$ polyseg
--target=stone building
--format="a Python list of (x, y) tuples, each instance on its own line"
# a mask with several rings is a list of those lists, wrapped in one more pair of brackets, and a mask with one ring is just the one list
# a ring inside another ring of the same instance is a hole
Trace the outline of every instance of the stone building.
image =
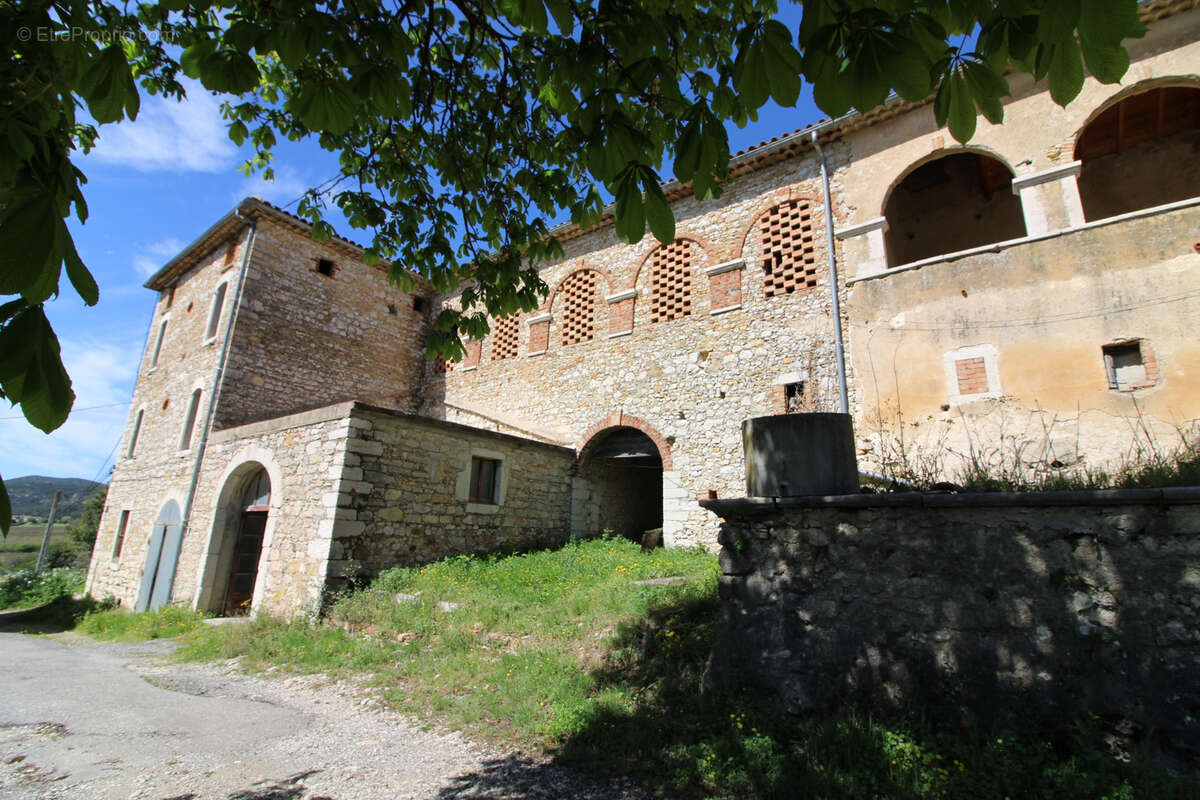
[(243, 201), (146, 283), (160, 294), (89, 575), (89, 591), (141, 607), (174, 601), (225, 614), (244, 608), (284, 613), (314, 608), (331, 581), (458, 552), (531, 546), (609, 529), (632, 536), (660, 526), (667, 545), (713, 545), (718, 521), (697, 500), (743, 492), (740, 422), (748, 417), (802, 410), (837, 410), (842, 379), (867, 469), (1002, 457), (1031, 469), (1101, 465), (1151, 447), (1169, 447), (1200, 413), (1200, 76), (1200, 13), (1192, 0), (1160, 0), (1141, 7), (1151, 32), (1129, 44), (1133, 65), (1120, 87), (1091, 81), (1066, 111), (1053, 104), (1044, 85), (1014, 74), (1002, 127), (984, 121), (966, 148), (935, 126), (931, 104), (897, 101), (772, 140), (735, 156), (722, 198), (699, 203), (684, 184), (666, 185), (678, 222), (675, 242), (620, 244), (609, 221), (587, 230), (559, 228), (565, 256), (540, 272), (551, 292), (539, 310), (502, 320), (455, 365), (423, 360), (424, 327), (439, 306), (458, 302), (419, 283), (402, 293), (348, 241), (313, 242), (303, 222), (258, 200)]

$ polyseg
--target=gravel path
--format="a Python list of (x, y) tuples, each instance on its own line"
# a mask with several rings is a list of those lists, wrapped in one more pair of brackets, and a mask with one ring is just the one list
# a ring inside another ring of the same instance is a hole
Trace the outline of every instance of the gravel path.
[(0, 800), (343, 800), (559, 798), (634, 800), (645, 796), (623, 779), (601, 785), (543, 759), (497, 752), (470, 742), (460, 735), (424, 730), (410, 718), (377, 708), (369, 693), (311, 676), (257, 676), (239, 672), (232, 664), (172, 664), (166, 658), (174, 644), (160, 641), (130, 645), (97, 643), (80, 636), (34, 637), (0, 632)]

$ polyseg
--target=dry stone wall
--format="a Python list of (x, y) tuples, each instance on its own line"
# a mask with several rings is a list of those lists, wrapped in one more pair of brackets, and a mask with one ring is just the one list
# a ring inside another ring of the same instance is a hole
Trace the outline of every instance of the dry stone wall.
[(1037, 721), (1055, 727), (1087, 713), (1145, 739), (1174, 759), (1195, 766), (1200, 746), (1200, 488), (999, 495), (856, 495), (822, 498), (716, 500), (703, 505), (721, 516), (722, 607), (707, 680), (709, 686), (739, 680), (775, 693), (790, 710), (821, 712), (857, 705), (882, 714), (910, 712), (957, 723)]

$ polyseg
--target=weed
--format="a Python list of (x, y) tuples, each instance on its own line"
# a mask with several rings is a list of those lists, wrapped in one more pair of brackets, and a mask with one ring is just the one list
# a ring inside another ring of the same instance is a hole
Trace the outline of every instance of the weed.
[(75, 630), (101, 640), (135, 641), (174, 637), (200, 629), (205, 615), (179, 606), (167, 606), (157, 611), (141, 613), (133, 613), (126, 610), (113, 608), (86, 614), (79, 623)]

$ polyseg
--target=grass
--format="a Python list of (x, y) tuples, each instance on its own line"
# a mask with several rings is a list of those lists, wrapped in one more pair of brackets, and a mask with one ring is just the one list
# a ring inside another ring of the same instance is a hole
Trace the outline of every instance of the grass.
[[(35, 567), (45, 529), (44, 523), (34, 525), (14, 525), (10, 530), (8, 536), (0, 540), (0, 575)], [(56, 521), (51, 533), (50, 553), (54, 562), (72, 561), (85, 568), (90, 553), (78, 554), (66, 530), (66, 525)]]
[[(325, 623), (260, 618), (247, 625), (212, 628), (181, 617), (177, 621), (190, 629), (179, 652), (185, 658), (241, 657), (243, 664), (362, 678), (373, 684), (391, 706), (507, 747), (543, 751), (601, 776), (629, 775), (659, 795), (675, 798), (1029, 798), (1192, 798), (1200, 795), (1197, 783), (1110, 757), (1086, 725), (1073, 740), (1048, 742), (1036, 732), (940, 732), (921, 726), (879, 721), (849, 713), (838, 718), (802, 719), (745, 692), (701, 696), (699, 688), (718, 609), (716, 558), (704, 552), (671, 550), (644, 553), (628, 541), (605, 539), (571, 544), (559, 550), (509, 556), (458, 557), (419, 568), (390, 570), (369, 587), (338, 600)], [(685, 576), (685, 583), (640, 586), (634, 581), (669, 576)], [(116, 628), (112, 614), (89, 617), (84, 624)]]
[(132, 613), (126, 610), (111, 608), (98, 609), (81, 617), (75, 629), (94, 638), (107, 641), (138, 641), (176, 637), (203, 629), (204, 614), (176, 606), (168, 606), (156, 611), (143, 613)]

